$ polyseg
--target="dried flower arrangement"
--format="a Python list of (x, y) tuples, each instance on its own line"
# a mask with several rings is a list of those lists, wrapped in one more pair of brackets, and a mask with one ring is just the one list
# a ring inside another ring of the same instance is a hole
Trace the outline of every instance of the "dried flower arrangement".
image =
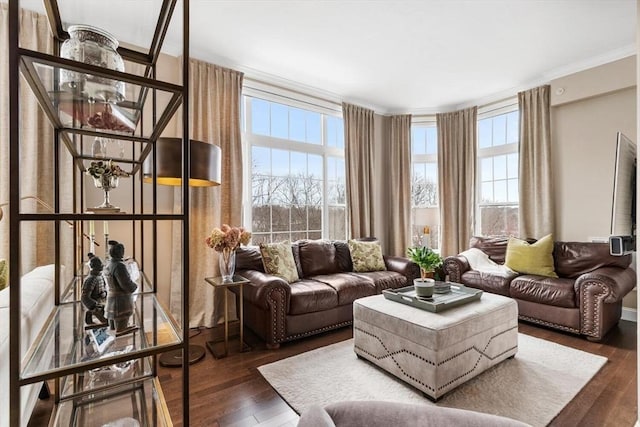
[(237, 249), (241, 244), (246, 245), (248, 244), (251, 238), (251, 232), (247, 231), (242, 227), (232, 227), (224, 223), (221, 228), (214, 228), (209, 236), (205, 240), (206, 244), (218, 252), (222, 252), (231, 250), (232, 251)]

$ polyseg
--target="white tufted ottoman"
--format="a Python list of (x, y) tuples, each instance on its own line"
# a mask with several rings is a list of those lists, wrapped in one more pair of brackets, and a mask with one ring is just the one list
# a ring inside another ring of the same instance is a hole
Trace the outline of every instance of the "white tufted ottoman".
[(370, 361), (402, 380), (415, 387), (434, 400), (500, 362), (516, 354), (517, 350), (518, 317), (516, 301), (496, 294), (483, 293), (481, 299), (440, 313), (433, 313), (386, 299), (382, 294), (354, 300), (354, 349), (357, 355)]

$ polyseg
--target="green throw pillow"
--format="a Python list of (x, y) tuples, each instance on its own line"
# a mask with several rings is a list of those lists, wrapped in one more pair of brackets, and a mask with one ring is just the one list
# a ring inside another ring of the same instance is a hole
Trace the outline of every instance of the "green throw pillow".
[(263, 263), (266, 273), (280, 277), (289, 283), (299, 280), (299, 278), (290, 242), (288, 240), (280, 243), (260, 244), (260, 248)]
[(510, 237), (507, 246), (505, 262), (506, 266), (519, 273), (537, 275), (556, 278), (558, 277), (554, 270), (554, 262), (553, 255), (554, 243), (552, 235), (550, 234), (532, 244), (516, 238)]
[(362, 272), (381, 271), (386, 270), (385, 262), (384, 261), (380, 244), (376, 241), (372, 242), (349, 240), (348, 243), (353, 265), (354, 272)]

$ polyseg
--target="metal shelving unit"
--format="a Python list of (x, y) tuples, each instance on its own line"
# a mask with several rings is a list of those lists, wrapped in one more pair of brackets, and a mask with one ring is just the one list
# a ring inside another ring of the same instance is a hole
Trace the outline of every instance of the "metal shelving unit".
[[(19, 46), (19, 0), (9, 0), (10, 160), (10, 283), (10, 422), (13, 427), (20, 424), (20, 387), (46, 380), (54, 380), (55, 408), (49, 425), (86, 425), (89, 420), (97, 426), (125, 417), (135, 418), (141, 425), (173, 425), (156, 373), (156, 357), (163, 352), (175, 350), (188, 354), (188, 307), (189, 249), (185, 243), (182, 248), (182, 322), (178, 323), (157, 299), (158, 222), (165, 221), (180, 224), (183, 240), (188, 241), (189, 203), (188, 180), (182, 180), (183, 205), (180, 214), (158, 214), (155, 171), (150, 200), (143, 187), (142, 164), (149, 157), (155, 161), (155, 143), (179, 108), (183, 109), (183, 141), (189, 141), (188, 124), (189, 0), (183, 0), (183, 85), (176, 85), (156, 80), (156, 62), (178, 0), (163, 0), (150, 47), (145, 53), (127, 48), (117, 48), (124, 60), (143, 66), (141, 75), (107, 69), (57, 56), (60, 44), (68, 38), (56, 0), (43, 0), (56, 46), (54, 55), (24, 49)], [(138, 329), (132, 333), (110, 337), (108, 351), (96, 351), (84, 326), (84, 309), (80, 301), (82, 284), (86, 275), (83, 256), (87, 251), (86, 235), (89, 221), (114, 221), (120, 224), (129, 224), (133, 241), (130, 251), (139, 262), (140, 274), (133, 318)], [(22, 225), (31, 222), (53, 223), (55, 246), (54, 306), (45, 325), (23, 359), (21, 355), (21, 297), (20, 286)], [(53, 213), (22, 212), (19, 203), (21, 195), (20, 170), (25, 167), (20, 158), (21, 149), (34, 142), (22, 139), (19, 131), (20, 113), (19, 85), (26, 81), (54, 130), (54, 152)], [(84, 193), (93, 180), (84, 177), (89, 163), (94, 160), (105, 160), (105, 156), (96, 156), (91, 149), (91, 141), (97, 137), (116, 141), (122, 148), (120, 158), (112, 159), (132, 176), (131, 213), (88, 213)], [(126, 85), (126, 97), (117, 101), (99, 101), (81, 92), (59, 87), (60, 72), (72, 72), (122, 82)], [(189, 364), (182, 364), (182, 425), (189, 425)], [(61, 153), (64, 149), (71, 158), (71, 182), (64, 182), (61, 173)], [(106, 110), (126, 126), (99, 126), (95, 119)], [(62, 251), (73, 258), (72, 279), (65, 279), (61, 262)], [(60, 242), (66, 223), (71, 223), (73, 248), (63, 248)], [(183, 177), (189, 172), (189, 145), (182, 144)], [(61, 192), (73, 191), (72, 202), (68, 205), (61, 204)]]

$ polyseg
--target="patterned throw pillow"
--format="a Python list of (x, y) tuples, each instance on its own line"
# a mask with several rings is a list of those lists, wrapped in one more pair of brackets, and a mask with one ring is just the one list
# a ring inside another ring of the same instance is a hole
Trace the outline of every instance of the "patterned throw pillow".
[(8, 265), (6, 260), (1, 258), (0, 263), (0, 290), (4, 289), (5, 288), (9, 285), (8, 280), (9, 280), (8, 275)]
[(267, 244), (263, 243), (260, 244), (260, 250), (264, 267), (266, 273), (280, 277), (289, 283), (299, 280), (299, 278), (290, 242), (285, 240), (284, 242)]
[(376, 241), (372, 242), (349, 240), (348, 243), (353, 264), (353, 268), (355, 272), (361, 272), (382, 271), (386, 269), (380, 244)]

